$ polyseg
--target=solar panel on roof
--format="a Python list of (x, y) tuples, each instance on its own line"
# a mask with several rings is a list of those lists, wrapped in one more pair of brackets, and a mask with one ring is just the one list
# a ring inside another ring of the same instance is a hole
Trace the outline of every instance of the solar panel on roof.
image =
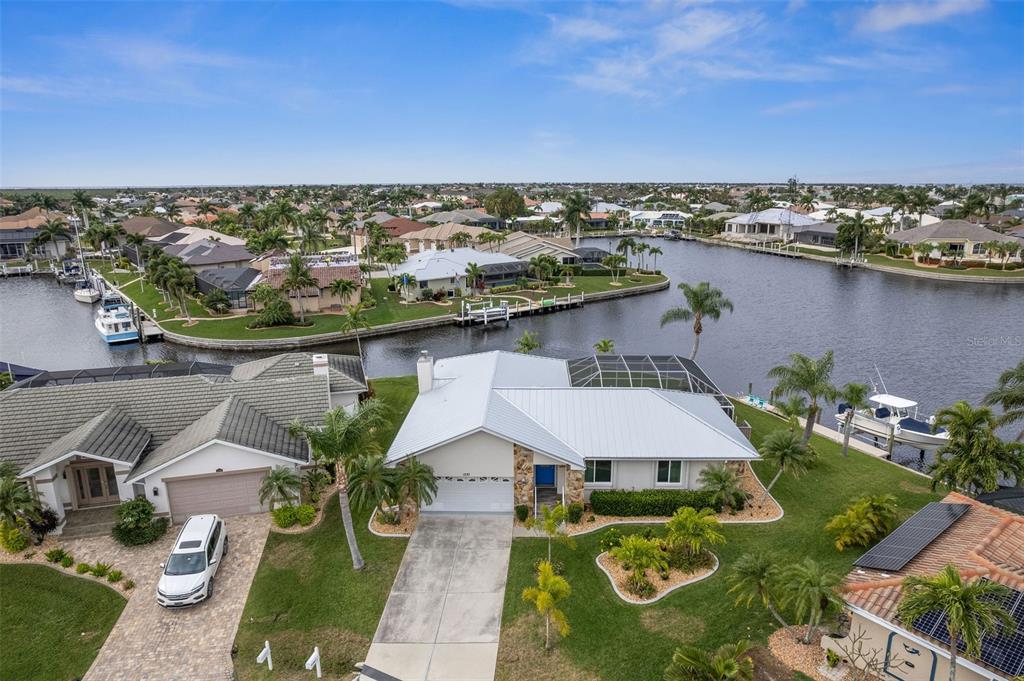
[(886, 571), (897, 571), (901, 569), (915, 557), (937, 537), (970, 509), (969, 504), (951, 504), (940, 502), (931, 502), (916, 513), (888, 536), (854, 562), (855, 566)]

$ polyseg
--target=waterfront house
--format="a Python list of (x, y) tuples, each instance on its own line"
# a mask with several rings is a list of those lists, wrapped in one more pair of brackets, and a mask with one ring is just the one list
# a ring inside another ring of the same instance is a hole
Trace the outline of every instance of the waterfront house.
[(448, 222), (448, 223), (426, 226), (421, 224), (419, 230), (404, 233), (395, 239), (405, 246), (407, 252), (411, 253), (420, 252), (432, 249), (444, 249), (456, 245), (451, 242), (451, 237), (456, 234), (469, 234), (469, 245), (480, 246), (480, 239), (483, 235), (494, 233), (490, 228)]
[(692, 214), (678, 211), (643, 210), (641, 211), (630, 211), (629, 216), (629, 221), (635, 226), (649, 228), (672, 228), (677, 229), (684, 228), (690, 218), (692, 218)]
[(122, 221), (121, 225), (125, 232), (131, 234), (141, 234), (149, 239), (158, 239), (181, 229), (183, 225), (161, 218), (152, 216), (135, 216)]
[(138, 496), (150, 499), (159, 513), (179, 522), (196, 513), (238, 514), (264, 510), (257, 497), (261, 479), (273, 467), (299, 468), (311, 463), (306, 441), (289, 436), (287, 426), (296, 419), (317, 425), (332, 406), (352, 409), (367, 388), (359, 357), (292, 352), (232, 366), (195, 363), (44, 372), (0, 392), (0, 460), (14, 464), (43, 503), (63, 518), (80, 510), (113, 505)]
[(451, 223), (462, 225), (488, 227), (496, 230), (503, 226), (503, 220), (488, 214), (481, 209), (461, 209), (434, 213), (421, 218), (422, 222), (442, 224)]
[(407, 275), (415, 278), (415, 286), (403, 288), (403, 294), (408, 301), (439, 293), (449, 297), (457, 297), (472, 287), (473, 282), (467, 281), (466, 270), (470, 262), (478, 265), (484, 272), (482, 284), (484, 288), (512, 284), (527, 274), (527, 264), (504, 253), (487, 252), (466, 247), (449, 249), (433, 249), (411, 254), (405, 262), (393, 268), (393, 274), (400, 279)]
[(856, 561), (842, 588), (850, 618), (845, 636), (824, 636), (821, 645), (845, 658), (852, 647), (861, 645), (864, 659), (854, 661), (863, 666), (872, 653), (885, 676), (904, 681), (932, 681), (949, 677), (948, 637), (942, 612), (936, 612), (911, 623), (897, 620), (897, 609), (903, 593), (902, 582), (908, 576), (931, 576), (952, 563), (965, 580), (985, 579), (1001, 583), (1012, 590), (1006, 606), (1016, 620), (1015, 630), (984, 636), (980, 656), (958, 656), (957, 678), (961, 681), (985, 681), (1018, 679), (1024, 669), (1024, 532), (1024, 517), (983, 503), (957, 493), (950, 493), (942, 501), (929, 504)]
[(257, 269), (250, 267), (244, 267), (232, 268), (215, 268), (203, 270), (195, 275), (196, 289), (205, 296), (216, 290), (223, 292), (230, 302), (230, 309), (245, 311), (254, 306), (249, 296), (255, 280), (260, 276), (261, 272)]
[(433, 468), (439, 489), (427, 511), (511, 513), (516, 504), (533, 508), (541, 501), (583, 502), (596, 489), (688, 489), (698, 487), (700, 472), (710, 464), (756, 460), (759, 455), (732, 420), (730, 403), (693, 361), (673, 356), (591, 356), (572, 361), (497, 351), (434, 360), (425, 351), (417, 361), (418, 396), (387, 453), (387, 464), (393, 466), (414, 457)]
[(496, 250), (520, 260), (527, 261), (536, 256), (545, 255), (552, 257), (557, 261), (564, 264), (575, 264), (579, 258), (578, 254), (572, 247), (572, 239), (561, 237), (544, 237), (520, 231), (507, 233), (505, 240), (499, 244), (488, 246), (486, 250)]
[[(20, 260), (30, 256), (40, 258), (60, 258), (64, 256), (74, 236), (65, 216), (57, 212), (47, 212), (37, 206), (19, 214), (0, 217), (0, 260)], [(39, 235), (39, 228), (50, 219), (61, 219), (64, 223), (69, 235), (68, 239), (61, 239), (56, 242), (48, 242), (44, 244), (38, 244), (33, 241)]]
[[(344, 253), (325, 253), (312, 255), (302, 255), (303, 262), (317, 284), (301, 292), (301, 305), (306, 312), (339, 312), (359, 301), (364, 278), (355, 255)], [(287, 296), (294, 311), (299, 312), (299, 302), (298, 292), (291, 290), (285, 290), (284, 285), (291, 257), (269, 253), (251, 260), (251, 266), (258, 270), (260, 275), (253, 280), (248, 287), (250, 291), (261, 283), (267, 283), (276, 289), (282, 290)], [(354, 291), (343, 297), (337, 295), (330, 288), (335, 281), (342, 279), (352, 281), (355, 285)]]
[(810, 226), (818, 223), (819, 221), (786, 208), (772, 208), (761, 211), (743, 214), (727, 219), (721, 236), (729, 240), (765, 242), (763, 241), (789, 241), (792, 237), (792, 228)]
[(162, 250), (168, 255), (177, 257), (186, 265), (197, 273), (209, 268), (235, 268), (246, 267), (255, 256), (242, 245), (229, 244), (210, 239), (202, 239), (193, 243), (185, 244), (172, 243), (163, 246)]
[[(390, 243), (399, 243), (398, 238), (408, 233), (424, 229), (429, 225), (404, 217), (395, 217), (378, 223), (388, 234)], [(364, 224), (361, 228), (353, 230), (352, 243), (356, 253), (362, 253), (368, 242), (368, 236), (369, 226)]]
[(790, 230), (791, 237), (796, 243), (814, 246), (834, 248), (839, 226), (837, 223), (823, 222), (819, 222), (813, 224), (801, 226), (793, 226)]
[[(989, 252), (985, 244), (989, 242), (1008, 242), (1019, 245), (1020, 239), (994, 231), (982, 225), (964, 220), (943, 220), (938, 222), (897, 232), (891, 235), (891, 239), (899, 243), (912, 246), (921, 243), (936, 244), (929, 257), (938, 258), (945, 252), (952, 252), (958, 259), (980, 261), (999, 258)], [(1010, 259), (1020, 261), (1020, 249)]]

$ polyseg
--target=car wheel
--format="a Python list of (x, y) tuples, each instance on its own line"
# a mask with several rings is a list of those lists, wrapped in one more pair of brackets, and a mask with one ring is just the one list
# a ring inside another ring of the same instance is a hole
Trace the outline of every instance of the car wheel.
[(228, 538), (229, 537), (225, 536), (223, 544), (222, 557), (228, 555), (229, 543)]
[(214, 593), (214, 580), (215, 579), (211, 578), (208, 584), (207, 589), (206, 600), (211, 599)]

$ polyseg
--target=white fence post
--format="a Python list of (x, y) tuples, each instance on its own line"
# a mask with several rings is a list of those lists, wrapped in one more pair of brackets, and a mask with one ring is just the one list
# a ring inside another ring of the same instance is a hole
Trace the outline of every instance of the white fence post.
[(320, 659), (320, 653), (319, 648), (315, 646), (312, 654), (307, 660), (305, 664), (305, 670), (311, 670), (315, 669), (316, 678), (322, 678)]
[(264, 647), (257, 657), (257, 663), (262, 664), (266, 662), (269, 670), (273, 671), (273, 666), (269, 641), (265, 641)]

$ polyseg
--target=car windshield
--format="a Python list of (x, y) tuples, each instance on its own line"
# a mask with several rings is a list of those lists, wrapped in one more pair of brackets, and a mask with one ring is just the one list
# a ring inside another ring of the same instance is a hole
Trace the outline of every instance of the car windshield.
[(164, 571), (166, 575), (173, 576), (195, 574), (203, 571), (206, 566), (205, 553), (201, 551), (197, 552), (179, 553), (172, 553), (169, 558)]

